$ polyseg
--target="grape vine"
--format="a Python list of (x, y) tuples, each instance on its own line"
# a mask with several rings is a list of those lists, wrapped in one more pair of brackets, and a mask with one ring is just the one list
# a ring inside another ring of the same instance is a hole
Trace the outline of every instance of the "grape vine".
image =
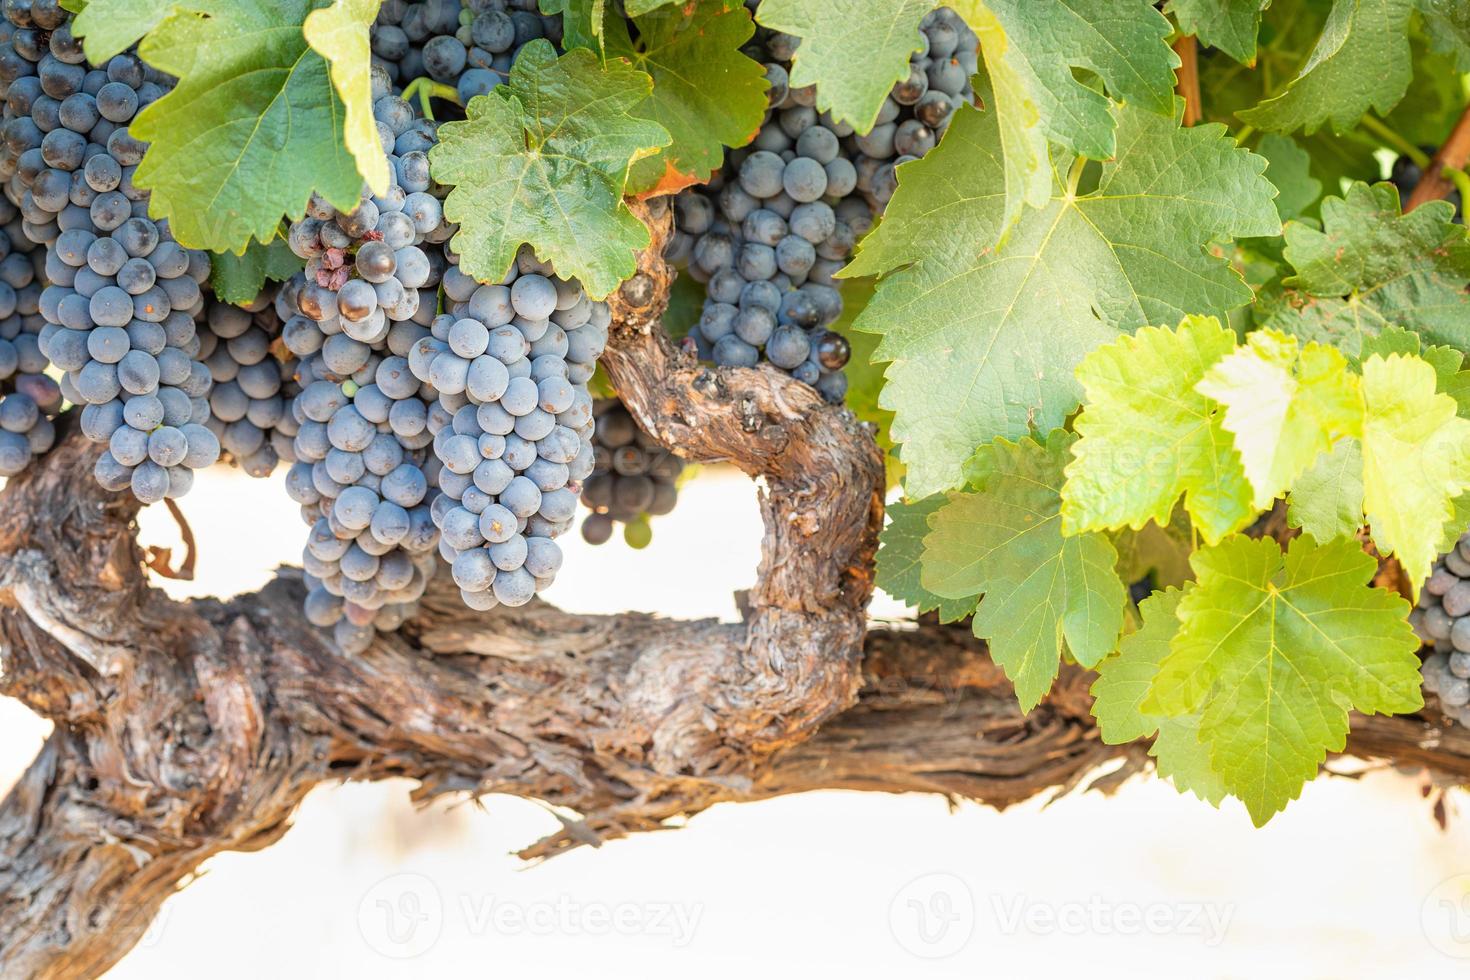
[[(692, 473), (660, 420), (631, 413), (596, 368), (618, 336), (614, 298), (661, 310), (665, 272), (638, 274), (654, 236), (629, 203), (675, 217), (661, 256), (677, 273), (665, 323), (701, 395), (744, 377), (769, 380), (772, 414), (853, 413), (889, 452), (892, 504), (878, 559), (878, 583), (917, 609), (970, 625), (1029, 711), (1046, 698), (1065, 663), (1096, 671), (1094, 712), (1105, 741), (1151, 740), (1159, 770), (1212, 804), (1236, 797), (1259, 824), (1281, 810), (1347, 735), (1351, 713), (1438, 711), (1453, 724), (1470, 723), (1470, 244), (1460, 210), (1470, 186), (1469, 33), (1447, 5), (1018, 0), (874, 5), (847, 0), (725, 0), (694, 4), (575, 0), (242, 1), (236, 4), (4, 0), (0, 39), (0, 477), (26, 474), (72, 423), (96, 445), (95, 479), (146, 504), (179, 497), (217, 460), (262, 480), (280, 472), (305, 521), (306, 618), (354, 657), (409, 620), (437, 575), (475, 612), (530, 602), (554, 581), (580, 504), (583, 539), (644, 545)], [(749, 405), (731, 409), (754, 440), (765, 430)]]

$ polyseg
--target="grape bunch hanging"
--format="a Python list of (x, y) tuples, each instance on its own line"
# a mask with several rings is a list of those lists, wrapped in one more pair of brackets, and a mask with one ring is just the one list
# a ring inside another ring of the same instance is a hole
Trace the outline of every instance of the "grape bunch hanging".
[[(370, 31), (373, 115), (391, 179), (382, 194), (368, 190), (345, 212), (316, 196), (283, 235), (306, 268), (240, 306), (219, 301), (210, 288), (211, 257), (180, 245), (133, 178), (147, 147), (129, 131), (139, 112), (171, 91), (175, 82), (129, 51), (89, 65), (68, 13), (53, 0), (6, 0), (0, 33), (1, 171), (5, 199), (0, 242), (0, 475), (15, 475), (54, 443), (53, 419), (66, 402), (80, 406), (80, 430), (103, 447), (94, 471), (100, 484), (150, 503), (188, 493), (196, 470), (223, 461), (261, 478), (287, 464), (285, 485), (309, 529), (304, 554), (307, 617), (352, 652), (409, 618), (442, 563), (471, 609), (523, 604), (550, 585), (564, 560), (556, 539), (571, 528), (585, 486), (587, 541), (604, 542), (621, 522), (631, 543), (647, 543), (648, 519), (673, 509), (683, 463), (646, 434), (615, 398), (595, 403), (587, 388), (607, 340), (611, 311), (524, 246), (502, 281), (480, 282), (462, 273), (428, 158), (439, 137), (431, 108), (452, 112), (505, 80), (525, 43), (562, 38), (562, 17), (542, 14), (535, 0), (385, 0)], [(894, 191), (896, 165), (927, 153), (968, 91), (976, 44), (959, 19), (943, 9), (926, 18), (909, 78), (893, 90), (872, 132), (861, 135), (814, 110), (814, 92), (786, 83), (795, 39), (762, 30), (748, 51), (767, 67), (770, 110), (753, 145), (733, 153), (709, 186), (681, 194), (671, 254), (708, 287), (709, 301), (691, 343), (720, 364), (772, 363), (840, 402), (848, 344), (829, 328), (842, 311), (835, 273)]]
[(625, 526), (625, 538), (632, 547), (645, 547), (652, 540), (649, 518), (670, 514), (677, 502), (679, 479), (684, 470), (684, 463), (677, 455), (666, 450), (638, 424), (626, 407), (618, 399), (601, 399), (593, 405), (596, 422), (592, 439), (594, 468), (584, 487), (583, 501), (591, 512), (584, 520), (581, 531), (585, 540), (596, 545), (607, 543), (619, 523)]
[(897, 189), (896, 167), (927, 154), (943, 134), (958, 106), (975, 98), (969, 80), (977, 68), (977, 37), (954, 11), (942, 6), (926, 16), (921, 25), (921, 48), (911, 57), (909, 77), (894, 86), (870, 131), (862, 134), (816, 110), (814, 88), (790, 88), (788, 73), (799, 39), (761, 29), (746, 53), (766, 66), (770, 110), (751, 146), (728, 152), (724, 168), (705, 186), (688, 189), (676, 199), (676, 232), (665, 255), (707, 289), (701, 316), (688, 337), (700, 356), (722, 366), (752, 367), (764, 361), (813, 386), (830, 402), (842, 402), (848, 385), (843, 370), (851, 354), (847, 340), (829, 329), (842, 313), (840, 283), (834, 277)]
[(1424, 644), (1433, 649), (1424, 660), (1422, 671), (1425, 691), (1436, 695), (1443, 713), (1463, 725), (1470, 725), (1470, 530), (1449, 551), (1439, 557), (1429, 578), (1423, 585), (1417, 608), (1411, 613), (1410, 620)]

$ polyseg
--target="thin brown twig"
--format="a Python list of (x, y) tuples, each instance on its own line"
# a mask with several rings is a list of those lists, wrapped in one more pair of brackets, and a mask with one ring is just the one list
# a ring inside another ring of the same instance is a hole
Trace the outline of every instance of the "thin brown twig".
[(1466, 106), (1449, 135), (1436, 153), (1412, 192), (1404, 209), (1406, 213), (1426, 201), (1445, 199), (1456, 187), (1444, 174), (1445, 167), (1462, 171), (1470, 161), (1470, 105)]
[(151, 546), (146, 549), (145, 565), (152, 570), (163, 577), (175, 580), (192, 581), (194, 577), (197, 554), (196, 541), (191, 528), (179, 507), (173, 499), (166, 498), (164, 503), (178, 526), (185, 548), (185, 558), (179, 569), (175, 570), (171, 568), (172, 549), (159, 546)]
[(1192, 35), (1184, 35), (1177, 38), (1172, 45), (1174, 50), (1179, 56), (1181, 63), (1177, 73), (1176, 92), (1185, 100), (1184, 126), (1193, 126), (1203, 119), (1201, 91), (1198, 68), (1198, 60), (1196, 38)]

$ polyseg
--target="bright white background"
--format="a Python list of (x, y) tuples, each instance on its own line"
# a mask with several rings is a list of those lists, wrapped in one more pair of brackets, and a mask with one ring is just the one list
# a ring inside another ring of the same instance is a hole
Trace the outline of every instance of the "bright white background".
[[(1470, 838), (1453, 804), (1448, 833), (1438, 830), (1414, 780), (1388, 770), (1358, 780), (1320, 779), (1266, 829), (1254, 830), (1238, 805), (1216, 811), (1152, 778), (1134, 780), (1113, 797), (1077, 793), (1045, 807), (1039, 800), (1003, 813), (968, 804), (951, 813), (941, 798), (832, 792), (711, 810), (680, 830), (636, 837), (527, 868), (510, 853), (558, 827), (555, 818), (536, 803), (501, 797), (416, 810), (407, 803), (407, 783), (322, 787), (309, 797), (284, 840), (260, 854), (221, 856), (166, 906), (144, 943), (109, 974), (113, 979), (438, 977), (453, 969), (474, 976), (783, 978), (839, 972), (850, 977), (1015, 977), (1087, 972), (1095, 976), (1464, 978), (1470, 967)], [(576, 539), (551, 601), (581, 612), (651, 609), (671, 616), (734, 615), (732, 591), (747, 584), (756, 564), (759, 527), (752, 486), (737, 474), (707, 473), (687, 487), (674, 514), (656, 521), (653, 547), (634, 553), (619, 542), (593, 550)], [(167, 584), (171, 593), (228, 595), (260, 586), (277, 563), (294, 560), (304, 531), (280, 488), (221, 471), (207, 473), (183, 504), (202, 548), (197, 582)], [(47, 727), (18, 704), (0, 699), (0, 787), (8, 786), (34, 755)], [(153, 507), (143, 514), (144, 540), (164, 544), (175, 535), (165, 512)], [(875, 615), (902, 615), (901, 607), (880, 596)]]

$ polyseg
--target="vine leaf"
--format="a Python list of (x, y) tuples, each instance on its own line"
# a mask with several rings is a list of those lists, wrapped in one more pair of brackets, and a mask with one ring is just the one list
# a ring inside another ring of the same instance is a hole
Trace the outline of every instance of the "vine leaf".
[(1179, 792), (1192, 792), (1201, 799), (1217, 806), (1227, 793), (1219, 775), (1211, 768), (1208, 747), (1199, 740), (1201, 716), (1196, 712), (1173, 717), (1146, 713), (1142, 707), (1150, 686), (1181, 627), (1176, 611), (1185, 592), (1175, 589), (1155, 593), (1140, 605), (1143, 621), (1141, 628), (1122, 639), (1117, 655), (1105, 659), (1097, 666), (1098, 678), (1090, 689), (1094, 698), (1093, 715), (1098, 721), (1101, 740), (1107, 744), (1119, 744), (1154, 736), (1149, 754), (1156, 759), (1159, 774), (1172, 780)]
[(895, 411), (894, 440), (902, 444), (909, 493), (920, 497), (958, 485), (963, 463), (977, 444), (1058, 427), (1075, 406), (1081, 392), (1072, 372), (1085, 353), (1147, 323), (1176, 322), (1186, 313), (1221, 313), (1251, 302), (1253, 292), (1223, 259), (1205, 247), (1234, 235), (1268, 236), (1280, 233), (1271, 186), (1262, 176), (1266, 161), (1238, 147), (1219, 124), (1182, 129), (1177, 120), (1127, 106), (1117, 108), (1119, 151), (1103, 165), (1096, 189), (1081, 195), (1059, 174), (1046, 208), (1025, 212), (1002, 251), (992, 250), (1005, 216), (1004, 169), (995, 113), (961, 106), (941, 145), (921, 160), (902, 165), (900, 186), (886, 214), (842, 276), (883, 275), (874, 298), (854, 326), (883, 335), (874, 357), (890, 363), (882, 405)]
[(1258, 38), (1263, 11), (1270, 5), (1271, 0), (1170, 0), (1164, 10), (1176, 17), (1181, 33), (1195, 35), (1202, 44), (1219, 49), (1241, 64), (1253, 65), (1256, 59)]
[(602, 299), (636, 271), (635, 253), (649, 244), (649, 233), (622, 201), (630, 164), (669, 144), (670, 136), (662, 126), (633, 114), (652, 89), (649, 77), (621, 60), (610, 60), (604, 68), (591, 50), (573, 49), (558, 59), (550, 43), (542, 39), (523, 46), (506, 84), (469, 102), (466, 120), (444, 124), (430, 158), (435, 180), (454, 187), (445, 202), (445, 216), (461, 226), (453, 239), (464, 272), (482, 281), (498, 281), (504, 275), (521, 244), (529, 242), (542, 260), (552, 262), (562, 276), (578, 278), (593, 296)]
[(869, 0), (762, 0), (756, 14), (761, 25), (802, 39), (793, 59), (789, 83), (794, 88), (816, 85), (816, 108), (830, 113), (836, 121), (850, 123), (859, 133), (871, 130), (884, 101), (897, 82), (908, 77), (910, 56), (923, 45), (919, 24), (935, 5), (934, 0), (886, 0), (876, 4)]
[(1359, 353), (1365, 340), (1393, 324), (1404, 326), (1434, 342), (1462, 348), (1470, 345), (1470, 242), (1463, 227), (1453, 223), (1453, 206), (1443, 201), (1428, 202), (1407, 214), (1400, 214), (1397, 190), (1391, 185), (1355, 183), (1342, 198), (1330, 197), (1321, 202), (1322, 230), (1294, 221), (1285, 227), (1285, 257), (1296, 273), (1285, 280), (1286, 293), (1265, 314), (1263, 324), (1307, 339), (1332, 343), (1353, 356)]
[(1116, 149), (1115, 122), (1108, 96), (1079, 80), (1072, 69), (1084, 69), (1096, 75), (1118, 100), (1167, 116), (1174, 114), (1174, 73), (1180, 61), (1167, 42), (1172, 25), (1148, 0), (1057, 0), (1045, 4), (1029, 0), (960, 0), (952, 4), (976, 30), (992, 85), (1006, 165), (1007, 199), (1002, 235), (1019, 218), (1023, 203), (1038, 208), (1045, 207), (1052, 191), (1047, 139), (1095, 161), (1112, 157)]
[(606, 0), (540, 0), (540, 10), (547, 15), (561, 15), (563, 19), (563, 44), (566, 49), (585, 48), (600, 52), (606, 16)]
[(1362, 525), (1364, 492), (1361, 443), (1356, 439), (1343, 439), (1330, 452), (1318, 457), (1314, 464), (1297, 479), (1289, 496), (1288, 523), (1321, 541), (1354, 536)]
[(1155, 589), (1181, 586), (1193, 576), (1189, 564), (1189, 556), (1193, 550), (1192, 531), (1187, 514), (1182, 507), (1176, 507), (1171, 520), (1162, 525), (1149, 520), (1141, 529), (1124, 528), (1112, 533), (1111, 538), (1119, 554), (1118, 573), (1125, 583), (1135, 583), (1148, 578)]
[(1176, 330), (1148, 327), (1090, 353), (1075, 374), (1087, 393), (1085, 407), (1074, 423), (1081, 438), (1073, 451), (1075, 459), (1068, 467), (1061, 512), (1065, 533), (1142, 526), (1148, 519), (1164, 525), (1182, 494), (1187, 512), (1206, 542), (1213, 544), (1249, 523), (1256, 513), (1249, 483), (1232, 439), (1224, 427), (1224, 411), (1197, 389), (1213, 365), (1235, 349), (1236, 335), (1215, 318), (1186, 317)]
[(1192, 558), (1198, 584), (1179, 600), (1178, 615), (1181, 624), (1140, 708), (1144, 713), (1177, 717), (1200, 713), (1199, 735), (1226, 790), (1243, 801), (1257, 827), (1299, 795), (1302, 784), (1315, 776), (1328, 751), (1342, 750), (1348, 730), (1348, 711), (1395, 713), (1421, 708), (1418, 641), (1406, 619), (1410, 605), (1395, 593), (1369, 586), (1377, 564), (1353, 539), (1341, 539), (1320, 545), (1308, 536), (1295, 539), (1284, 556), (1275, 540), (1234, 536)]
[(258, 297), (266, 280), (279, 282), (287, 280), (304, 267), (304, 261), (293, 253), (284, 238), (277, 237), (265, 245), (252, 241), (243, 254), (217, 253), (211, 256), (212, 266), (211, 284), (217, 297), (223, 302), (238, 305), (249, 303)]
[(340, 45), (348, 20), (365, 35), (375, 5), (365, 0), (341, 0), (324, 11), (323, 34), (344, 59), (362, 62), (342, 68), (337, 81), (352, 88), (343, 93), (334, 85), (326, 56), (309, 46), (302, 29), (315, 5), (311, 0), (189, 0), (178, 3), (143, 41), (139, 52), (148, 63), (180, 78), (176, 88), (141, 111), (132, 125), (133, 135), (152, 144), (135, 175), (135, 183), (152, 191), (150, 213), (166, 217), (181, 244), (213, 251), (242, 251), (252, 238), (267, 243), (274, 235), (282, 215), (300, 217), (314, 189), (341, 210), (351, 210), (358, 202), (366, 174), (386, 180), (386, 164), (374, 130), (370, 146), (349, 131), (346, 119), (371, 118), (366, 45)]
[(1380, 552), (1394, 554), (1402, 564), (1417, 596), (1418, 584), (1428, 577), (1447, 523), (1454, 515), (1454, 498), (1470, 487), (1470, 421), (1459, 416), (1455, 398), (1438, 391), (1435, 367), (1420, 357), (1392, 354), (1385, 358), (1377, 353), (1362, 363), (1362, 387), (1366, 409), (1362, 439), (1364, 510)]
[(1260, 129), (1286, 133), (1303, 127), (1309, 135), (1329, 122), (1339, 134), (1353, 127), (1370, 108), (1386, 114), (1402, 99), (1412, 78), (1412, 61), (1407, 29), (1415, 0), (1335, 0), (1319, 39), (1300, 73), (1281, 94), (1237, 114), (1241, 120)]
[(677, 0), (626, 0), (625, 8), (629, 17), (638, 17), (663, 7), (677, 2)]
[(1031, 711), (1048, 691), (1057, 675), (1064, 647), (1081, 665), (1092, 667), (1113, 650), (1122, 628), (1127, 593), (1115, 570), (1119, 555), (1106, 536), (1092, 533), (1063, 538), (1060, 516), (1063, 470), (1076, 436), (1057, 428), (1042, 445), (1027, 437), (1014, 444), (1001, 439), (979, 449), (967, 468), (974, 492), (955, 493), (930, 518), (931, 533), (924, 540), (922, 584), (931, 593), (956, 599), (984, 593), (973, 620), (974, 635), (988, 641), (991, 655), (1013, 683), (1022, 710)]
[(1341, 437), (1362, 434), (1363, 404), (1357, 381), (1344, 355), (1332, 347), (1310, 342), (1303, 348), (1296, 338), (1271, 330), (1258, 330), (1247, 336), (1245, 344), (1216, 363), (1195, 389), (1224, 405), (1222, 427), (1232, 435), (1246, 475), (1254, 490), (1253, 507), (1264, 510)]
[(611, 18), (604, 43), (607, 56), (627, 58), (635, 67), (649, 74), (653, 81), (652, 92), (633, 113), (661, 124), (674, 140), (660, 152), (636, 161), (629, 175), (628, 190), (635, 193), (666, 194), (706, 179), (723, 164), (724, 147), (745, 145), (758, 132), (768, 106), (763, 66), (740, 51), (755, 31), (745, 7), (706, 3), (685, 8), (660, 9), (636, 20), (638, 40), (633, 42), (625, 19)]
[(1301, 217), (1320, 197), (1323, 189), (1322, 182), (1311, 176), (1311, 155), (1290, 137), (1268, 133), (1263, 136), (1255, 150), (1269, 161), (1265, 176), (1279, 192), (1275, 202), (1281, 221), (1287, 222)]
[(921, 500), (895, 503), (887, 507), (889, 522), (880, 535), (880, 547), (877, 557), (876, 585), (891, 596), (915, 608), (919, 614), (936, 611), (942, 623), (956, 622), (972, 614), (978, 601), (978, 593), (959, 599), (949, 599), (935, 594), (924, 588), (921, 581), (921, 563), (925, 537), (929, 532), (928, 518), (947, 501), (942, 495), (935, 495)]
[(1470, 7), (1460, 0), (1419, 0), (1419, 7), (1423, 15), (1427, 33), (1435, 51), (1453, 55), (1460, 71), (1470, 71)]
[(377, 15), (381, 0), (335, 0), (330, 6), (314, 10), (304, 20), (303, 33), (310, 47), (327, 61), (332, 82), (345, 107), (344, 137), (348, 149), (353, 155), (366, 183), (377, 194), (385, 193), (389, 185), (388, 162), (382, 148), (373, 109), (371, 74), (372, 55), (368, 29)]
[(74, 34), (83, 39), (83, 48), (89, 62), (101, 65), (115, 55), (124, 51), (154, 29), (179, 4), (161, 0), (62, 0), (61, 7), (75, 14), (71, 26)]

